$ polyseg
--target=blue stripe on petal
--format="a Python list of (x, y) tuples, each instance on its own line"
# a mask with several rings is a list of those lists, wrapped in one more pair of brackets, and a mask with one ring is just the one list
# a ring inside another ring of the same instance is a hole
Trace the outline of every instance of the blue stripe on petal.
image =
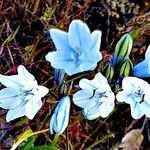
[(74, 104), (82, 108), (89, 108), (94, 106), (97, 102), (96, 101), (92, 99), (93, 95), (93, 91), (79, 90), (81, 91), (76, 92), (73, 96), (73, 100)]
[(5, 109), (11, 109), (19, 105), (22, 101), (20, 98), (19, 96), (18, 98), (18, 91), (15, 90), (11, 88), (5, 88), (1, 90), (0, 91), (0, 107), (4, 108)]
[(85, 108), (83, 111), (83, 116), (84, 114), (85, 119), (89, 120), (93, 120), (99, 117), (100, 115), (100, 110), (98, 104), (97, 106), (93, 107), (90, 109)]
[(6, 121), (8, 122), (12, 120), (16, 119), (25, 115), (25, 110), (24, 106), (26, 102), (22, 102), (20, 105), (14, 108), (9, 110), (6, 116)]
[(91, 42), (90, 35), (90, 31), (87, 25), (80, 20), (73, 20), (70, 25), (69, 28), (68, 34), (69, 42), (72, 48), (76, 50), (78, 50), (78, 49), (82, 51), (89, 49)]

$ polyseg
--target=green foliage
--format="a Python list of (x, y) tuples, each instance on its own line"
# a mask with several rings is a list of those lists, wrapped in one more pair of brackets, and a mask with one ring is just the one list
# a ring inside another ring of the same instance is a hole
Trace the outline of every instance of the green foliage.
[(29, 149), (31, 150), (61, 150), (56, 147), (52, 145), (45, 145), (47, 146), (43, 146), (33, 147)]

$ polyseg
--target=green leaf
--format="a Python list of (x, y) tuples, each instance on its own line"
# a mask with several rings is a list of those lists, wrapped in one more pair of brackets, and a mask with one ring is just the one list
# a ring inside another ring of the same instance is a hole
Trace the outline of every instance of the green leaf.
[(30, 148), (30, 150), (61, 150), (59, 149), (53, 145), (44, 145), (46, 146), (42, 146), (34, 147)]
[(37, 136), (33, 136), (29, 138), (28, 139), (28, 140), (25, 144), (25, 145), (21, 147), (21, 150), (29, 150), (32, 146), (37, 138)]
[(21, 135), (20, 135), (17, 141), (15, 142), (10, 150), (15, 150), (20, 144), (21, 143), (28, 138), (33, 135), (33, 133), (31, 129), (30, 129), (26, 131)]

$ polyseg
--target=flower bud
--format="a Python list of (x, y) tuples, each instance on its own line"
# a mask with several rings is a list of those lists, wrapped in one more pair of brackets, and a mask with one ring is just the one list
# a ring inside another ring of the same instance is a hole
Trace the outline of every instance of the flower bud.
[(65, 72), (64, 70), (60, 69), (54, 69), (54, 78), (57, 85), (63, 84), (62, 83), (64, 78)]
[(104, 76), (109, 80), (111, 80), (114, 74), (114, 69), (111, 63), (109, 61), (105, 66), (103, 72)]
[(115, 48), (115, 51), (113, 59), (113, 66), (116, 66), (122, 62), (126, 59), (127, 59), (131, 51), (133, 43), (133, 40), (130, 34), (126, 34), (122, 36), (122, 37), (118, 42)]
[(66, 82), (63, 82), (59, 87), (59, 94), (62, 95), (67, 95), (68, 94), (69, 86)]
[(64, 96), (59, 102), (56, 108), (55, 109), (54, 114), (53, 114), (51, 119), (50, 122), (50, 132), (52, 135), (54, 130), (57, 134), (62, 134), (66, 128), (68, 124), (69, 120), (70, 106), (70, 97), (68, 96)]
[(128, 59), (124, 61), (121, 66), (119, 70), (119, 76), (126, 77), (130, 75), (132, 73), (133, 65), (130, 59)]

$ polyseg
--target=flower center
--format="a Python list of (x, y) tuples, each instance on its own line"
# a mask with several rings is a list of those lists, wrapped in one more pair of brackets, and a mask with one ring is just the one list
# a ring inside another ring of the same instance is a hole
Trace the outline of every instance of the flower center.
[(79, 47), (76, 47), (73, 55), (74, 55), (75, 61), (76, 66), (79, 67), (79, 65), (83, 63), (84, 57), (84, 55)]
[(21, 93), (17, 94), (20, 96), (25, 100), (27, 101), (31, 99), (35, 94), (36, 91), (38, 91), (37, 87), (36, 89), (33, 88), (29, 90), (27, 90), (23, 88)]
[(93, 96), (95, 98), (100, 102), (102, 102), (106, 99), (108, 98), (108, 91), (107, 90), (103, 92), (98, 91), (100, 90), (95, 90)]
[(132, 92), (134, 93), (132, 97), (133, 97), (133, 100), (134, 98), (137, 102), (142, 103), (144, 100), (144, 95), (145, 95), (143, 90), (139, 87), (137, 88)]

